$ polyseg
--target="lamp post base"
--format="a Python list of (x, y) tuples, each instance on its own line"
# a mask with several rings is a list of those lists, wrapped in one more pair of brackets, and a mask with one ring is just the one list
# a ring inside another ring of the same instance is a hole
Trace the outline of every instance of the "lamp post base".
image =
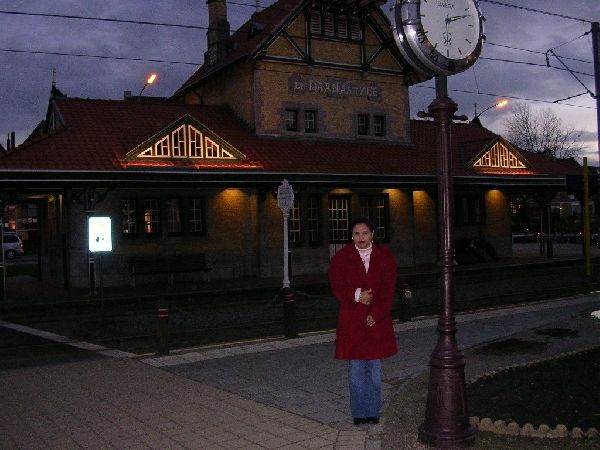
[(423, 442), (434, 445), (440, 448), (460, 448), (469, 446), (474, 442), (476, 431), (470, 424), (467, 409), (464, 368), (465, 364), (463, 355), (457, 348), (454, 334), (456, 330), (452, 322), (448, 324), (443, 321), (438, 327), (440, 334), (438, 343), (431, 356), (430, 363), (430, 373), (425, 421), (419, 428), (419, 439)]

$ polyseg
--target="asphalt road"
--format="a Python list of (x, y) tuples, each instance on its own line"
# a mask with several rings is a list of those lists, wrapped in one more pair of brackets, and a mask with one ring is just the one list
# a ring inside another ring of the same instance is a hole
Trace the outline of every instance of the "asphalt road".
[(16, 331), (0, 326), (0, 370), (6, 370), (23, 368), (28, 367), (52, 365), (59, 364), (104, 358), (106, 357), (98, 353), (51, 341), (40, 337)]

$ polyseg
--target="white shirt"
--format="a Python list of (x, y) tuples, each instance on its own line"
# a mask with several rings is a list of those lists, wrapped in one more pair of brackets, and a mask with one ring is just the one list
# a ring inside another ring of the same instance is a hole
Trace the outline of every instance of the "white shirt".
[[(358, 251), (362, 261), (365, 268), (365, 271), (368, 272), (369, 268), (370, 258), (372, 251), (372, 243), (371, 243), (368, 248), (362, 249), (356, 247)], [(359, 303), (359, 298), (362, 291), (362, 289), (361, 288), (357, 288), (355, 292), (355, 301)]]

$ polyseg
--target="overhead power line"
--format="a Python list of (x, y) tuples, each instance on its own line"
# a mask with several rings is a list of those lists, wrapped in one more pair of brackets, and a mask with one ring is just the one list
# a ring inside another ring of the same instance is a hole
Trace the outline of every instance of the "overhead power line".
[(166, 23), (134, 20), (109, 18), (87, 16), (71, 15), (60, 14), (38, 13), (0, 10), (0, 14), (1, 14), (44, 17), (81, 20), (98, 21), (129, 24), (169, 27), (191, 29), (208, 30), (210, 27), (204, 26)]
[(537, 9), (508, 3), (494, 0), (478, 0), (483, 3), (488, 3), (517, 9), (551, 16), (556, 17), (578, 21), (588, 23), (592, 23), (593, 21), (576, 17)]
[(180, 64), (198, 66), (202, 64), (198, 62), (175, 61), (169, 60), (151, 59), (141, 58), (123, 57), (103, 55), (82, 54), (61, 52), (43, 51), (13, 49), (0, 48), (0, 51), (6, 52), (30, 54), (36, 54), (60, 56), (79, 57), (113, 60), (139, 61), (144, 62), (149, 62), (173, 64)]

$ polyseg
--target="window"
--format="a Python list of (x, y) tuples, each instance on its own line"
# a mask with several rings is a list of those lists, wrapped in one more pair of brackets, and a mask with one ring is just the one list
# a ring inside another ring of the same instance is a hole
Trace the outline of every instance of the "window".
[(186, 157), (186, 151), (185, 130), (185, 126), (183, 125), (172, 132), (172, 141), (173, 145), (172, 150), (172, 156), (175, 158), (179, 158)]
[(181, 216), (180, 203), (179, 199), (167, 199), (166, 202), (167, 224), (167, 232), (170, 234), (177, 234), (181, 233), (182, 229), (181, 224)]
[(455, 222), (459, 225), (481, 225), (485, 223), (484, 200), (482, 196), (474, 196), (464, 196), (458, 197), (455, 206)]
[(169, 156), (169, 138), (170, 137), (166, 136), (164, 138), (159, 141), (155, 144), (155, 155), (158, 156)]
[(301, 234), (300, 211), (300, 201), (298, 196), (295, 195), (292, 208), (290, 209), (288, 221), (288, 227), (289, 239), (290, 243), (297, 245), (301, 243)]
[(351, 39), (354, 40), (361, 40), (362, 36), (360, 21), (357, 19), (351, 19), (350, 24), (350, 31)]
[(368, 135), (369, 133), (369, 115), (367, 114), (358, 114), (357, 125), (357, 133), (360, 135)]
[(314, 110), (305, 110), (304, 113), (304, 124), (305, 132), (309, 132), (314, 133), (316, 132), (316, 111)]
[(334, 15), (331, 13), (325, 13), (323, 17), (323, 34), (328, 37), (334, 37), (335, 35), (335, 26)]
[(311, 33), (317, 35), (321, 34), (322, 27), (321, 26), (321, 13), (313, 10), (311, 13)]
[(388, 226), (389, 222), (389, 199), (387, 195), (378, 195), (375, 200), (376, 205), (374, 226), (375, 230), (375, 238), (379, 240), (385, 241), (389, 240)]
[(136, 220), (136, 201), (131, 199), (122, 199), (121, 202), (121, 230), (124, 235), (131, 235), (137, 233)]
[(337, 35), (339, 38), (346, 39), (348, 38), (348, 20), (347, 16), (342, 16), (337, 17)]
[(329, 197), (329, 235), (330, 243), (346, 243), (350, 238), (350, 232), (349, 228), (350, 224), (349, 206), (350, 202), (350, 197)]
[(286, 130), (289, 131), (297, 131), (298, 129), (298, 111), (295, 109), (286, 109), (285, 112), (285, 122)]
[(189, 229), (190, 233), (204, 233), (203, 209), (203, 199), (199, 198), (194, 198), (190, 200), (189, 219)]
[(148, 235), (151, 234), (158, 234), (159, 230), (159, 203), (157, 199), (145, 199), (144, 202), (144, 233)]
[(370, 213), (370, 204), (369, 197), (364, 195), (359, 197), (359, 203), (360, 215), (361, 217), (370, 219), (371, 214)]
[(335, 15), (329, 12), (323, 13), (319, 11), (313, 10), (310, 17), (310, 31), (312, 35), (321, 36), (328, 38), (332, 38), (358, 40), (362, 39), (361, 23), (359, 18), (350, 18), (345, 15)]
[(307, 217), (308, 235), (309, 243), (313, 245), (320, 243), (319, 232), (319, 197), (315, 196), (310, 196), (307, 200)]
[(191, 126), (188, 127), (189, 139), (189, 154), (190, 158), (203, 158), (202, 134), (198, 130)]
[(386, 132), (385, 127), (385, 116), (379, 115), (375, 115), (373, 119), (373, 131), (374, 135), (379, 136), (384, 136)]

